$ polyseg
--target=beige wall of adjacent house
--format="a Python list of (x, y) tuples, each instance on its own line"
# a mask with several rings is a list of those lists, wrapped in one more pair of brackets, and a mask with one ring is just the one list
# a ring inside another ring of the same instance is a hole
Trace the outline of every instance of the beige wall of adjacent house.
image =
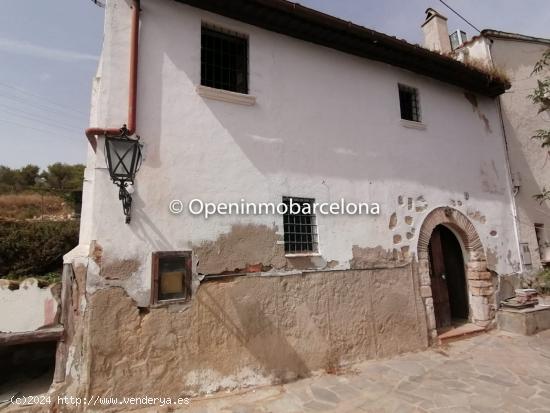
[[(497, 67), (504, 70), (512, 83), (512, 88), (500, 97), (503, 119), (507, 140), (511, 172), (514, 178), (514, 184), (520, 187), (516, 195), (517, 215), (520, 243), (529, 245), (532, 266), (526, 266), (526, 272), (540, 268), (545, 252), (540, 246), (550, 241), (550, 203), (546, 202), (541, 204), (533, 198), (533, 195), (540, 193), (544, 187), (550, 188), (550, 167), (548, 151), (542, 148), (539, 141), (532, 139), (537, 129), (548, 129), (550, 125), (550, 116), (549, 112), (538, 114), (538, 107), (532, 103), (528, 97), (536, 86), (538, 78), (548, 75), (548, 71), (540, 74), (532, 74), (535, 63), (540, 59), (544, 51), (550, 47), (550, 40), (547, 44), (534, 41), (520, 41), (508, 39), (480, 37), (465, 48), (468, 52), (467, 57), (493, 63)], [(535, 226), (544, 226), (540, 231), (538, 241)], [(459, 53), (464, 57), (464, 50)]]
[(540, 147), (540, 142), (531, 138), (537, 129), (546, 129), (550, 127), (550, 116), (549, 112), (538, 114), (538, 107), (532, 104), (528, 96), (536, 86), (537, 79), (540, 75), (531, 75), (534, 65), (541, 57), (544, 51), (550, 47), (550, 43), (545, 45), (534, 43), (495, 39), (490, 50), (495, 64), (505, 70), (512, 82), (512, 88), (501, 97), (504, 123), (509, 147), (511, 169), (521, 185), (516, 198), (517, 202), (520, 236), (520, 242), (529, 244), (534, 268), (540, 267), (541, 256), (547, 255), (544, 250), (540, 250), (535, 231), (535, 225), (540, 224), (545, 227), (540, 236), (542, 246), (550, 240), (550, 202), (541, 204), (532, 197), (541, 191), (543, 187), (550, 188), (550, 168), (548, 151)]

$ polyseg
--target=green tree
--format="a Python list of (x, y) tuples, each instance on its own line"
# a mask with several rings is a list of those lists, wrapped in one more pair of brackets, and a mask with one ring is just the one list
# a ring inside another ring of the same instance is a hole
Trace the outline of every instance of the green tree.
[(63, 191), (80, 190), (82, 186), (84, 171), (85, 166), (80, 164), (72, 165), (61, 163), (55, 163), (48, 166), (46, 171), (42, 172), (42, 177), (45, 178), (47, 184), (50, 188)]
[(40, 170), (39, 166), (29, 164), (22, 168), (17, 171), (19, 184), (23, 187), (30, 187), (34, 186), (38, 177)]
[(17, 192), (29, 188), (34, 187), (35, 183), (41, 169), (35, 165), (29, 164), (24, 167), (19, 169), (14, 169), (4, 166), (0, 166), (0, 193), (11, 192)]
[(17, 175), (15, 170), (5, 166), (0, 166), (0, 193), (10, 192), (14, 191), (16, 186), (17, 180)]
[[(538, 114), (550, 111), (550, 74), (546, 71), (550, 67), (550, 48), (543, 55), (541, 59), (535, 64), (532, 75), (542, 75), (545, 71), (546, 75), (537, 80), (537, 86), (529, 97), (533, 103), (539, 107)], [(532, 138), (540, 141), (542, 149), (550, 147), (550, 129), (538, 129), (535, 133)], [(534, 195), (534, 198), (538, 200), (541, 204), (546, 201), (550, 201), (550, 190), (543, 186), (541, 193)]]

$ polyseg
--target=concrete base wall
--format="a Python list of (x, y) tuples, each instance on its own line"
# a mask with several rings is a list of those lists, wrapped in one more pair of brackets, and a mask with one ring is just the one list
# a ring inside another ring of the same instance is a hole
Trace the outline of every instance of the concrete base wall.
[(545, 330), (550, 329), (550, 307), (537, 307), (522, 310), (508, 309), (502, 309), (497, 312), (497, 322), (499, 329), (517, 334), (528, 335), (532, 335)]
[(339, 367), (369, 359), (424, 349), (428, 346), (426, 314), (419, 292), (419, 285), (413, 263), (402, 267), (387, 269), (315, 272), (282, 276), (248, 276), (203, 282), (190, 302), (185, 305), (140, 309), (121, 287), (103, 288), (88, 296), (80, 337), (75, 342), (76, 352), (72, 352), (68, 365), (68, 380), (88, 394), (132, 395), (146, 383), (148, 394), (160, 396), (191, 395), (238, 387), (279, 383), (307, 376), (318, 370), (333, 371)]

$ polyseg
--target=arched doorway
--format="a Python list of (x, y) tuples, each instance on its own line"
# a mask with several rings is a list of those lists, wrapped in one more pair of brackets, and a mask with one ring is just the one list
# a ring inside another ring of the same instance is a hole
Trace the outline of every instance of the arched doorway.
[(464, 214), (454, 208), (446, 207), (438, 207), (428, 213), (420, 228), (417, 248), (418, 254), (418, 273), (420, 284), (420, 293), (426, 309), (428, 332), (433, 341), (438, 335), (434, 305), (433, 287), (431, 278), (430, 243), (434, 231), (439, 225), (452, 232), (455, 241), (459, 243), (463, 261), (463, 269), (465, 263), (465, 282), (467, 294), (468, 311), (467, 316), (470, 321), (482, 327), (488, 326), (494, 318), (493, 306), (495, 301), (492, 274), (488, 271), (485, 253), (480, 239), (474, 226)]
[(465, 272), (464, 260), (460, 243), (452, 231), (448, 228), (440, 224), (435, 227), (430, 238), (429, 245), (430, 277), (436, 326), (437, 330), (440, 331), (459, 321), (468, 320), (469, 310)]

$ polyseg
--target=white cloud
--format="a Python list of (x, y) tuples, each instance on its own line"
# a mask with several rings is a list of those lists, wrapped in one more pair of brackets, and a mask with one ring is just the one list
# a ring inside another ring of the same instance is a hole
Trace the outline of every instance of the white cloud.
[(29, 56), (39, 58), (54, 60), (69, 62), (82, 61), (97, 61), (99, 57), (89, 54), (63, 50), (36, 45), (26, 42), (3, 38), (0, 38), (0, 52), (5, 52), (9, 53)]

